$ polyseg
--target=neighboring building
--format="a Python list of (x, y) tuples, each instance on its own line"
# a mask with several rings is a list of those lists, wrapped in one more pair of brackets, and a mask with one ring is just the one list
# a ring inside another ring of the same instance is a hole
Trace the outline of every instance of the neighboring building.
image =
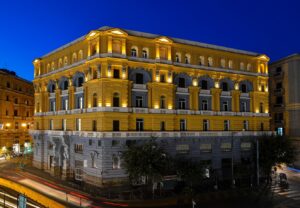
[(1, 154), (6, 153), (11, 150), (17, 154), (24, 150), (31, 151), (31, 136), (27, 133), (33, 123), (34, 103), (34, 93), (33, 86), (32, 82), (30, 82), (17, 76), (15, 72), (4, 69), (0, 69), (0, 136), (0, 140)]
[[(270, 72), (269, 74), (270, 78), (269, 82), (270, 90), (270, 110), (272, 118), (271, 123), (271, 128), (279, 134), (283, 134), (288, 136), (293, 139), (298, 150), (300, 151), (300, 92), (299, 94), (300, 86), (300, 54), (293, 54), (274, 62), (270, 64)], [(300, 160), (294, 165), (300, 167)]]
[(102, 27), (35, 60), (34, 59), (35, 115), (35, 129), (31, 132), (35, 142), (34, 165), (55, 175), (73, 178), (97, 185), (125, 180), (127, 176), (122, 168), (121, 153), (131, 142), (156, 137), (172, 156), (177, 154), (206, 161), (212, 169), (218, 170), (219, 176), (225, 178), (230, 170), (232, 158), (235, 162), (248, 161), (251, 157), (252, 141), (258, 136), (270, 132), (270, 126), (268, 90), (268, 57), (261, 54), (146, 33), (107, 27)]

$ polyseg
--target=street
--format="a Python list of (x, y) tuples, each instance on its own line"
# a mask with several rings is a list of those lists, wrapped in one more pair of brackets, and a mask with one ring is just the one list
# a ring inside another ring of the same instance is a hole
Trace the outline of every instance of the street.
[(294, 170), (289, 170), (289, 169), (285, 167), (281, 170), (280, 168), (277, 172), (280, 173), (284, 173), (287, 175), (289, 186), (287, 189), (281, 188), (278, 184), (273, 181), (272, 187), (271, 189), (273, 193), (273, 200), (274, 208), (296, 208), (300, 207), (300, 172), (292, 171)]

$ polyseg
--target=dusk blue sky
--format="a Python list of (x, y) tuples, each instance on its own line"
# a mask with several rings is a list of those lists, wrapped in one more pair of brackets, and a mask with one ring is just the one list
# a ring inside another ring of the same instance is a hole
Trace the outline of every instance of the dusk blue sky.
[(33, 68), (32, 63), (33, 59), (42, 55), (87, 33), (91, 30), (104, 26), (117, 27), (181, 38), (268, 54), (272, 61), (293, 53), (300, 52), (300, 1), (258, 0), (247, 1), (243, 0), (208, 0), (204, 1), (176, 0), (165, 1), (149, 0), (142, 0), (136, 1), (130, 0), (118, 1), (114, 0), (106, 1), (87, 0), (83, 1), (75, 0), (70, 1), (20, 0), (0, 0), (0, 68), (8, 68), (17, 72), (19, 76), (29, 80), (33, 80)]

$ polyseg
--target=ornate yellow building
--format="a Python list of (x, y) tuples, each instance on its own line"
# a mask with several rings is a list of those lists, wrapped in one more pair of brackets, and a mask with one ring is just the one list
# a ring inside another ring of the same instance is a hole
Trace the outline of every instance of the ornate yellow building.
[(0, 88), (0, 141), (1, 153), (7, 153), (10, 149), (17, 154), (21, 152), (19, 151), (24, 151), (24, 147), (28, 149), (31, 145), (31, 138), (28, 133), (28, 129), (32, 126), (33, 120), (34, 104), (33, 89), (33, 85), (32, 83), (17, 76), (14, 72), (4, 69), (0, 69)]
[(266, 55), (186, 40), (140, 32), (108, 27), (102, 27), (41, 57), (34, 60), (35, 116), (35, 129), (32, 133), (36, 146), (34, 157), (35, 165), (57, 175), (68, 176), (91, 183), (100, 185), (108, 181), (116, 180), (127, 177), (121, 165), (120, 155), (125, 145), (133, 141), (155, 137), (162, 141), (170, 142), (167, 148), (171, 154), (183, 154), (209, 161), (212, 168), (219, 169), (226, 166), (232, 154), (227, 152), (234, 152), (233, 161), (240, 161), (251, 147), (253, 137), (269, 132), (268, 69), (269, 59)]

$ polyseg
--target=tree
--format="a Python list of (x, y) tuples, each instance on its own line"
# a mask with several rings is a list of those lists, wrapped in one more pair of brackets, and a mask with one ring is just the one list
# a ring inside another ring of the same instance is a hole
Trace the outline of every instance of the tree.
[(174, 167), (176, 171), (177, 176), (183, 180), (188, 187), (189, 188), (190, 188), (192, 192), (194, 188), (195, 187), (201, 184), (201, 183), (204, 178), (204, 173), (205, 173), (204, 169), (205, 165), (203, 162), (199, 161), (193, 161), (192, 159), (188, 159), (183, 157), (178, 157), (174, 159)]
[(150, 141), (147, 141), (140, 144), (133, 144), (129, 146), (122, 154), (122, 158), (124, 162), (124, 167), (128, 174), (131, 181), (136, 181), (142, 177), (146, 177), (146, 184), (152, 184), (155, 182), (159, 182), (166, 171), (167, 171), (169, 163), (169, 158), (167, 154), (162, 147), (160, 147), (152, 138)]
[(264, 136), (258, 139), (259, 143), (259, 164), (262, 172), (266, 177), (270, 176), (273, 165), (274, 166), (277, 164), (283, 163), (290, 164), (294, 162), (295, 160), (295, 149), (291, 142), (291, 140), (287, 137), (281, 136), (277, 136), (271, 135), (273, 136)]

